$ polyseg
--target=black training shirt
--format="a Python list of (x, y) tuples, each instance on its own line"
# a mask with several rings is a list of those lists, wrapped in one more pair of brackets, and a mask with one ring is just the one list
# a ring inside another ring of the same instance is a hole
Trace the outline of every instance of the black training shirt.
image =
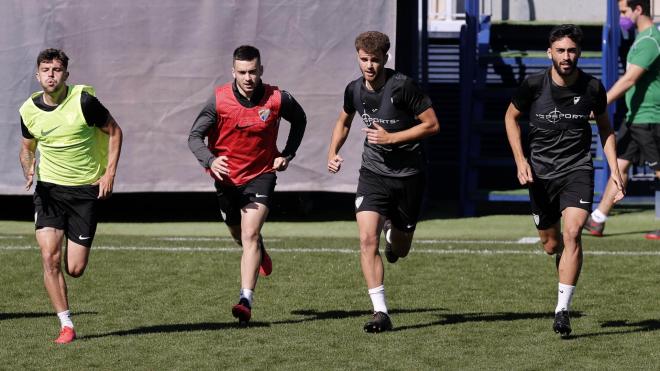
[[(343, 110), (348, 114), (358, 113), (367, 127), (371, 127), (374, 122), (389, 132), (396, 132), (406, 130), (420, 123), (415, 117), (433, 106), (431, 100), (416, 84), (412, 79), (391, 69), (385, 69), (386, 77), (386, 83), (376, 91), (371, 91), (366, 88), (363, 76), (349, 83), (345, 89)], [(403, 177), (419, 173), (424, 169), (421, 141), (415, 141), (392, 145), (370, 144), (365, 137), (362, 159), (362, 166), (377, 174), (395, 177)]]
[(529, 113), (531, 130), (529, 135), (530, 149), (530, 163), (535, 175), (543, 179), (551, 179), (563, 176), (575, 170), (593, 170), (591, 151), (592, 133), (589, 117), (592, 111), (596, 117), (606, 110), (606, 91), (599, 80), (579, 69), (577, 81), (570, 86), (561, 87), (554, 83), (550, 75), (551, 69), (528, 76), (521, 85), (511, 101), (519, 111)]

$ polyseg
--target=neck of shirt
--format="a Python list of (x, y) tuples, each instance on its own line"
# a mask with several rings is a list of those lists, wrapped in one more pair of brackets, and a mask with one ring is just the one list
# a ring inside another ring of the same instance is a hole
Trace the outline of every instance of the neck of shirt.
[(240, 104), (246, 107), (254, 107), (260, 102), (263, 97), (265, 93), (265, 89), (261, 81), (256, 87), (252, 94), (249, 98), (241, 94), (235, 80), (232, 85), (232, 88), (234, 95)]
[[(551, 67), (550, 75), (550, 79), (553, 85), (557, 87), (564, 88), (572, 86), (578, 79), (579, 75), (579, 71), (576, 66), (576, 68), (573, 73), (565, 78), (558, 74), (554, 69), (554, 67)], [(554, 76), (557, 76), (557, 79), (561, 81), (561, 84), (555, 80)]]

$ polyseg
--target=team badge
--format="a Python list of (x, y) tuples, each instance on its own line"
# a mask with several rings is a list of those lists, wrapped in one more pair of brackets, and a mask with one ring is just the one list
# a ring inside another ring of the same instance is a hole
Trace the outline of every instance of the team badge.
[(359, 208), (363, 200), (364, 196), (360, 196), (355, 199), (355, 203), (356, 209), (360, 209)]
[(533, 219), (536, 226), (538, 226), (540, 221), (540, 216), (536, 214), (531, 214), (533, 215)]
[(578, 103), (580, 101), (581, 97), (577, 96), (573, 98), (574, 105)]
[(270, 114), (270, 109), (262, 109), (258, 111), (260, 119), (265, 122), (268, 118)]

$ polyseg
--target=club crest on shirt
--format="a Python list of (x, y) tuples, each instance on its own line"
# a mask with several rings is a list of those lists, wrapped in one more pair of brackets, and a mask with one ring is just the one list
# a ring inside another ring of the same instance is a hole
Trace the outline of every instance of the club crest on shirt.
[(258, 111), (259, 116), (261, 120), (265, 122), (268, 118), (271, 112), (270, 109), (262, 109)]
[(577, 97), (573, 97), (573, 99), (574, 105), (578, 103), (579, 102), (581, 98), (580, 96), (575, 96)]

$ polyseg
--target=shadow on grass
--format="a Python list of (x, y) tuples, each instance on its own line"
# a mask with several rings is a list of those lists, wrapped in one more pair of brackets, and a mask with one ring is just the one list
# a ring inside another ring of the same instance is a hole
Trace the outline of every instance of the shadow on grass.
[(214, 331), (230, 329), (243, 328), (270, 327), (269, 323), (263, 322), (251, 321), (248, 326), (242, 326), (238, 324), (238, 322), (233, 321), (229, 323), (209, 322), (196, 323), (159, 325), (139, 327), (133, 329), (116, 331), (106, 333), (80, 336), (76, 339), (93, 339), (114, 336), (122, 336), (143, 335), (152, 334), (175, 333), (184, 332), (207, 331)]
[(613, 331), (608, 331), (584, 334), (574, 335), (571, 336), (567, 339), (587, 338), (600, 336), (629, 334), (634, 333), (660, 330), (660, 320), (654, 319), (647, 320), (643, 320), (638, 322), (629, 322), (625, 320), (616, 320), (604, 322), (601, 325), (602, 328), (609, 328), (620, 329)]
[[(241, 328), (245, 327), (233, 321), (229, 323), (208, 322), (184, 324), (172, 324), (138, 327), (133, 329), (116, 331), (106, 333), (86, 335), (76, 337), (79, 339), (91, 339), (102, 338), (112, 336), (128, 336), (154, 334), (160, 334), (186, 332), (205, 331), (214, 331)], [(309, 321), (329, 319), (342, 319), (346, 318), (371, 315), (371, 311), (342, 311), (340, 310), (320, 312), (312, 310), (297, 310), (290, 313), (298, 315), (308, 316), (308, 318), (268, 322), (262, 322), (250, 321), (247, 328), (256, 328), (267, 327), (278, 324), (294, 324)], [(411, 309), (395, 310), (391, 313), (411, 313), (437, 311), (445, 309)]]
[[(546, 318), (550, 319), (554, 318), (554, 314), (546, 312), (538, 313), (539, 312), (531, 313), (502, 312), (500, 313), (468, 313), (446, 314), (441, 314), (439, 320), (421, 324), (395, 327), (392, 331), (402, 331), (422, 328), (434, 326), (438, 326), (451, 325), (463, 323), (482, 322), (507, 322), (519, 320), (541, 319)], [(571, 318), (578, 318), (582, 316), (581, 312), (571, 312)]]
[[(274, 324), (292, 324), (310, 321), (333, 319), (341, 319), (358, 317), (369, 316), (373, 314), (373, 311), (357, 310), (350, 311), (340, 310), (319, 311), (313, 310), (293, 310), (290, 314), (304, 316), (307, 318), (277, 321), (271, 322)], [(389, 310), (390, 314), (421, 313), (439, 311), (444, 311), (447, 309), (441, 308), (418, 308), (416, 309), (399, 309)]]
[[(0, 313), (0, 321), (7, 320), (29, 318), (34, 318), (53, 317), (57, 315), (53, 312), (18, 312), (16, 313)], [(73, 313), (74, 316), (83, 315), (94, 315), (99, 314), (96, 312), (77, 312)]]

